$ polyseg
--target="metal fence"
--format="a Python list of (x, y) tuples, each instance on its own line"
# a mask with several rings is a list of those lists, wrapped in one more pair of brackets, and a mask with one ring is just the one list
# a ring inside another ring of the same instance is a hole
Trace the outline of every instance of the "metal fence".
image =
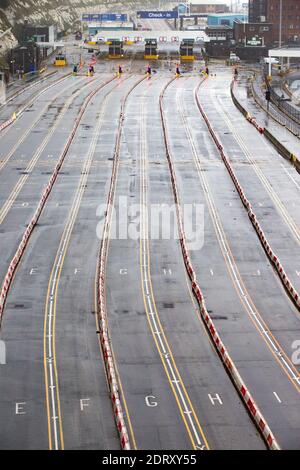
[(281, 96), (277, 93), (275, 88), (271, 84), (270, 88), (271, 96), (271, 100), (280, 110), (286, 114), (298, 124), (300, 124), (300, 110), (298, 110), (287, 101), (283, 96)]
[[(264, 93), (261, 88), (261, 83), (259, 78), (256, 74), (251, 84), (251, 90), (254, 98), (258, 105), (262, 108), (276, 121), (283, 126), (290, 130), (295, 136), (300, 136), (300, 120), (298, 125), (296, 120), (292, 119), (290, 115), (277, 104), (277, 100), (280, 101), (281, 106), (283, 103), (281, 99), (279, 100), (278, 94), (274, 92), (274, 90), (270, 88), (271, 94), (271, 101), (268, 108)], [(289, 105), (291, 107), (290, 103), (284, 102), (284, 103)], [(261, 80), (263, 81), (263, 77)], [(274, 94), (274, 98), (272, 98)]]

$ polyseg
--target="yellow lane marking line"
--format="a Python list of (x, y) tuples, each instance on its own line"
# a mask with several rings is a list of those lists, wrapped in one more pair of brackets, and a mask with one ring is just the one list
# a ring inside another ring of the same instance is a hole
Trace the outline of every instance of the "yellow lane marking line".
[(109, 94), (113, 91), (111, 90), (106, 96), (101, 107), (101, 112), (98, 118), (97, 126), (93, 135), (86, 160), (84, 164), (82, 174), (77, 189), (68, 220), (61, 239), (49, 280), (45, 311), (44, 334), (44, 358), (45, 380), (49, 443), (49, 449), (64, 450), (64, 442), (62, 421), (59, 390), (59, 385), (56, 356), (56, 342), (55, 338), (56, 334), (57, 298), (58, 291), (61, 274), (70, 242), (73, 229), (79, 210), (95, 152), (100, 132), (104, 122), (103, 118), (104, 116)]
[(145, 307), (148, 321), (154, 341), (158, 351), (170, 385), (193, 448), (200, 450), (209, 449), (208, 442), (200, 424), (176, 364), (173, 354), (166, 337), (157, 308), (153, 291), (150, 264), (150, 246), (149, 242), (148, 213), (147, 169), (147, 153), (146, 118), (144, 106), (142, 102), (140, 122), (140, 147), (141, 163), (140, 168), (141, 222), (140, 255), (141, 281)]

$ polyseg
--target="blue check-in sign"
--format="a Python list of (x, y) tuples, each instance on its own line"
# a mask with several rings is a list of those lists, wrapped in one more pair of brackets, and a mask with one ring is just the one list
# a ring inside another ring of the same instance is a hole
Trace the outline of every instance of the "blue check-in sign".
[(178, 11), (138, 11), (137, 13), (137, 17), (141, 19), (174, 19), (178, 18)]

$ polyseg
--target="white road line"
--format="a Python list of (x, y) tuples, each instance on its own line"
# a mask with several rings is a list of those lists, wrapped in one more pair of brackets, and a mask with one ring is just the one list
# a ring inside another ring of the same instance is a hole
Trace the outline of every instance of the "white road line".
[(283, 403), (282, 402), (277, 393), (275, 392), (273, 392), (273, 393), (275, 397), (279, 403)]
[(69, 213), (68, 220), (63, 233), (57, 253), (56, 257), (54, 274), (50, 279), (51, 285), (50, 294), (48, 300), (48, 313), (47, 317), (48, 331), (48, 346), (47, 357), (52, 360), (48, 362), (47, 373), (49, 376), (52, 413), (51, 419), (53, 428), (54, 441), (56, 450), (59, 450), (58, 431), (58, 418), (55, 411), (60, 407), (56, 403), (58, 399), (57, 393), (54, 393), (54, 388), (58, 388), (58, 383), (56, 383), (56, 375), (53, 370), (53, 363), (54, 359), (53, 352), (53, 332), (54, 326), (53, 322), (54, 314), (54, 301), (55, 293), (58, 287), (58, 279), (63, 260), (77, 216), (85, 189), (98, 140), (100, 131), (103, 125), (103, 119), (109, 93), (106, 96), (101, 107), (101, 112), (98, 118), (97, 126), (89, 147), (86, 160), (83, 165), (83, 168), (75, 196)]
[(141, 203), (143, 206), (143, 210), (141, 210), (141, 229), (142, 233), (140, 238), (140, 242), (142, 247), (143, 265), (143, 280), (144, 288), (147, 294), (147, 303), (149, 307), (148, 315), (150, 315), (150, 321), (152, 325), (152, 330), (158, 339), (158, 343), (161, 356), (171, 376), (177, 392), (176, 394), (187, 417), (189, 423), (189, 427), (197, 443), (197, 448), (201, 449), (205, 449), (205, 444), (203, 446), (195, 425), (193, 413), (188, 407), (184, 395), (182, 384), (173, 367), (170, 359), (171, 353), (164, 337), (164, 333), (160, 329), (157, 318), (157, 315), (153, 313), (156, 309), (151, 288), (149, 294), (148, 285), (151, 286), (151, 278), (149, 278), (150, 267), (149, 252), (148, 219), (147, 183), (146, 178), (147, 139), (145, 136), (145, 127), (146, 117), (144, 111), (144, 103), (143, 101), (141, 111), (140, 142), (141, 149), (140, 153), (141, 157), (140, 167), (141, 189)]
[(298, 190), (300, 190), (300, 186), (293, 176), (290, 173), (286, 168), (284, 164), (281, 163), (281, 166), (285, 172), (291, 180), (294, 183)]

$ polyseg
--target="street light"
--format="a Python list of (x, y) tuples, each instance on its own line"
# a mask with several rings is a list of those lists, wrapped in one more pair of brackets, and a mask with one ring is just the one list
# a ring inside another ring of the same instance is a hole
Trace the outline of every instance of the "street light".
[(13, 78), (14, 80), (15, 70), (15, 61), (16, 63), (15, 59), (12, 59), (11, 61), (12, 67), (12, 72)]
[(22, 57), (23, 55), (23, 73), (25, 73), (25, 50), (27, 50), (27, 47), (26, 46), (22, 46), (21, 48), (20, 46), (20, 50), (24, 51), (23, 52)]
[(246, 8), (245, 4), (243, 4), (243, 8), (244, 18), (243, 22), (244, 24), (244, 34), (246, 40)]
[(282, 12), (283, 14), (282, 0), (280, 0), (280, 6), (279, 23), (279, 48), (283, 47), (282, 46)]

